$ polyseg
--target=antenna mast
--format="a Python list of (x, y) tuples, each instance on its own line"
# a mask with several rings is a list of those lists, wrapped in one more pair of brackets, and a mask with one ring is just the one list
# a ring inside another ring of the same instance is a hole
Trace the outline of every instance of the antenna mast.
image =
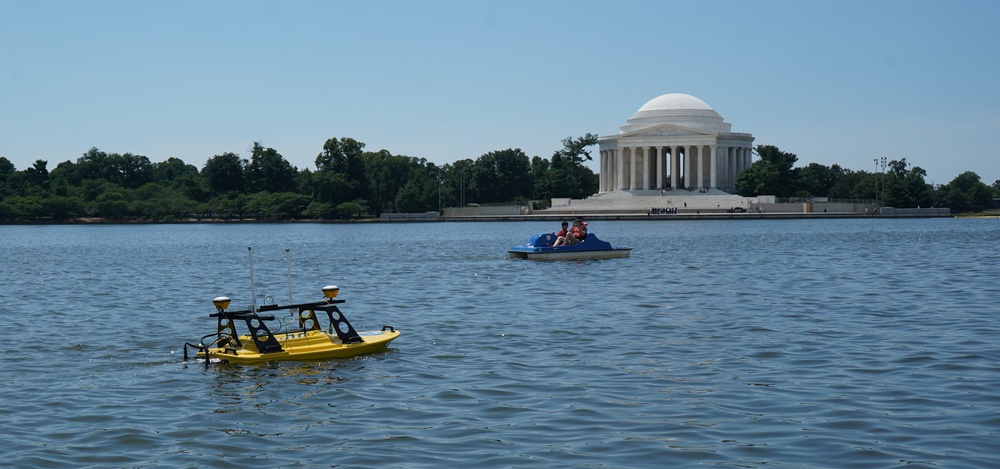
[(256, 313), (256, 293), (254, 280), (253, 261), (252, 250), (252, 246), (248, 246), (249, 260), (250, 281), (251, 293), (252, 302), (250, 306), (251, 313)]
[(285, 251), (285, 256), (287, 273), (288, 285), (289, 305), (294, 304), (292, 297), (292, 281), (290, 265), (290, 249), (286, 248)]

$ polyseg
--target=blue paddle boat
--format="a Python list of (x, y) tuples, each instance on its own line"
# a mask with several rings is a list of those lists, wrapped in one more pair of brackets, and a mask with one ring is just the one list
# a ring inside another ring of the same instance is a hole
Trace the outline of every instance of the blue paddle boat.
[(570, 245), (552, 246), (558, 237), (551, 233), (540, 233), (532, 236), (526, 244), (512, 247), (508, 252), (511, 259), (547, 260), (622, 258), (630, 257), (632, 248), (612, 246), (609, 242), (601, 240), (595, 235), (591, 233), (578, 243)]

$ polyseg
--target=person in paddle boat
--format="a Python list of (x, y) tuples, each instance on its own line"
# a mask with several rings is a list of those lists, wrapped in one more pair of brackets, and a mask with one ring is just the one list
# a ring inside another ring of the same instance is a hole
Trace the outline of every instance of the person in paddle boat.
[(554, 245), (560, 245), (560, 239), (564, 238), (568, 232), (568, 222), (564, 221), (561, 224), (561, 231), (551, 233), (556, 236), (557, 239)]
[(583, 221), (582, 217), (577, 217), (575, 222), (578, 226), (577, 232), (577, 236), (580, 241), (582, 241), (586, 238), (588, 234), (587, 229), (588, 223)]
[(586, 223), (582, 222), (582, 218), (578, 218), (574, 222), (572, 227), (566, 235), (559, 237), (553, 245), (555, 247), (563, 245), (572, 245), (577, 244), (585, 238), (587, 234), (586, 227)]

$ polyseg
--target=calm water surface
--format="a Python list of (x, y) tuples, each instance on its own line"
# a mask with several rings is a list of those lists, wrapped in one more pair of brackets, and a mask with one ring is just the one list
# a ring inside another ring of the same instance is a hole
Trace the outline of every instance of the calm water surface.
[[(556, 230), (558, 223), (312, 224), (92, 226), (0, 226), (0, 378), (0, 465), (15, 467), (799, 467), (1000, 467), (1000, 323), (997, 280), (1000, 275), (1000, 219), (870, 220), (799, 221), (593, 222), (592, 233), (635, 249), (631, 259), (556, 262), (508, 261), (505, 250), (536, 232)], [(291, 250), (295, 302), (319, 299), (322, 285), (339, 284), (346, 314), (359, 330), (393, 325), (403, 333), (386, 353), (340, 361), (211, 367), (181, 362), (182, 344), (213, 331), (211, 298), (227, 294), (240, 306), (250, 303), (246, 246), (253, 244), (257, 291), (288, 301), (284, 248)]]

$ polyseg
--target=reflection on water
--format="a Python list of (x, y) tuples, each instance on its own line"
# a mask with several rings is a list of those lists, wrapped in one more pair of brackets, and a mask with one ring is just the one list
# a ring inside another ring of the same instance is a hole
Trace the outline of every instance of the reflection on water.
[[(537, 232), (554, 230), (558, 223), (454, 223), (346, 225), (196, 225), (0, 227), (0, 247), (8, 257), (0, 266), (0, 302), (3, 391), (4, 460), (16, 467), (92, 466), (97, 467), (330, 467), (440, 466), (653, 467), (692, 465), (807, 467), (992, 466), (995, 429), (1000, 427), (1000, 349), (993, 294), (1000, 269), (999, 220), (932, 219), (675, 222), (595, 222), (589, 227), (603, 239), (634, 248), (632, 258), (575, 262), (536, 262), (507, 260), (506, 250)], [(253, 244), (258, 291), (286, 299), (284, 248), (291, 248), (296, 302), (321, 298), (322, 285), (340, 285), (344, 312), (359, 331), (393, 325), (403, 333), (385, 353), (346, 360), (237, 366), (181, 362), (181, 345), (214, 330), (211, 299), (226, 294), (236, 306), (250, 303), (245, 246)]]
[(219, 407), (212, 412), (219, 413), (238, 413), (250, 410), (265, 416), (274, 409), (274, 403), (265, 398), (271, 390), (266, 389), (266, 383), (282, 382), (279, 402), (289, 406), (305, 405), (318, 394), (334, 389), (349, 381), (347, 378), (337, 376), (339, 369), (351, 365), (350, 361), (324, 361), (322, 362), (305, 362), (271, 363), (245, 366), (219, 365), (209, 366), (205, 373), (213, 378), (214, 384), (207, 388), (207, 392)]

